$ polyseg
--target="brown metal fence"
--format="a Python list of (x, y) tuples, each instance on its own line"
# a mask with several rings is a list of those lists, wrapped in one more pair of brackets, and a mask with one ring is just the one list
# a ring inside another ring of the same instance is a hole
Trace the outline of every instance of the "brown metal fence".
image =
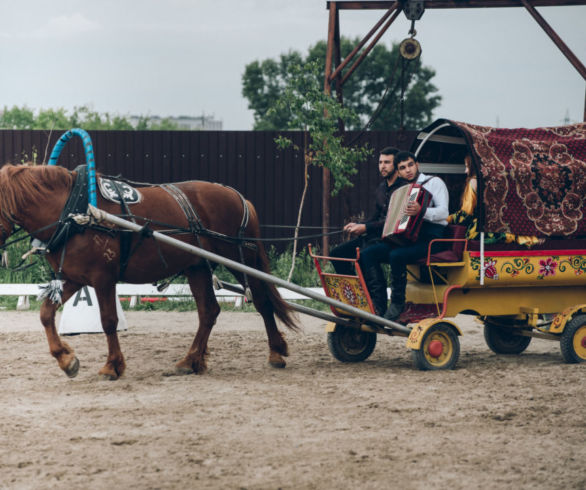
[[(296, 222), (298, 208), (303, 186), (303, 156), (301, 151), (277, 149), (273, 139), (279, 134), (284, 134), (292, 139), (297, 146), (302, 147), (303, 136), (301, 132), (211, 131), (89, 131), (93, 143), (97, 171), (109, 175), (120, 175), (138, 182), (162, 183), (189, 180), (204, 180), (222, 183), (235, 188), (254, 204), (261, 220), (263, 237), (276, 239), (272, 244), (280, 251), (291, 242), (277, 240), (294, 234), (291, 229), (275, 228), (266, 225), (292, 225)], [(367, 144), (374, 149), (372, 156), (359, 167), (352, 187), (330, 200), (330, 226), (339, 229), (350, 216), (358, 216), (361, 212), (368, 215), (373, 207), (372, 193), (379, 181), (377, 162), (379, 149), (389, 145), (408, 150), (416, 132), (379, 132), (347, 133), (348, 142), (358, 137), (356, 144)], [(11, 163), (15, 164), (33, 161), (39, 164), (47, 160), (54, 145), (63, 132), (8, 130), (0, 130), (0, 164)], [(311, 168), (310, 187), (303, 212), (302, 225), (320, 227), (322, 216), (322, 181), (321, 168)], [(70, 169), (86, 162), (80, 138), (74, 138), (64, 147), (58, 163)], [(320, 229), (303, 229), (300, 235), (319, 234)], [(342, 236), (333, 235), (330, 242), (338, 242)], [(310, 241), (319, 245), (321, 239), (315, 238)]]

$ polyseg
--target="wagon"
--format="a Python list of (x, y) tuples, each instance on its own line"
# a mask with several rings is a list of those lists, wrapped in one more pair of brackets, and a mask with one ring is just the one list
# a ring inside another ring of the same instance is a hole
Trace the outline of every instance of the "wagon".
[[(476, 170), (478, 182), (478, 202), (473, 218), (478, 235), (472, 240), (469, 227), (450, 223), (447, 237), (430, 243), (427, 258), (409, 266), (410, 278), (407, 288), (407, 307), (396, 323), (410, 326), (406, 332), (371, 321), (361, 320), (334, 306), (331, 310), (337, 319), (327, 324), (328, 344), (333, 357), (343, 362), (358, 362), (367, 359), (373, 351), (379, 334), (407, 337), (407, 344), (419, 369), (447, 369), (455, 367), (459, 356), (461, 330), (450, 318), (462, 313), (475, 315), (483, 326), (486, 344), (496, 354), (519, 354), (526, 350), (533, 338), (558, 341), (563, 359), (569, 363), (586, 362), (586, 158), (586, 124), (536, 129), (496, 129), (441, 119), (419, 132), (412, 149), (418, 156), (422, 170), (426, 173), (441, 173), (451, 189), (452, 198), (461, 190), (464, 156), (468, 153)], [(327, 296), (372, 313), (374, 311), (359, 265), (359, 254), (354, 260), (356, 274), (349, 276), (326, 272), (324, 263), (337, 259), (313, 254), (310, 250)], [(497, 237), (531, 236), (536, 244), (530, 247), (495, 239)], [(455, 210), (458, 204), (457, 197), (451, 205)]]

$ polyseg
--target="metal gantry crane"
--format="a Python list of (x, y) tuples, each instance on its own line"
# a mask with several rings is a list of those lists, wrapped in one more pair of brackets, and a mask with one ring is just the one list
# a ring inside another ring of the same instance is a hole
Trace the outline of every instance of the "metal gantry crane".
[[(558, 6), (575, 6), (586, 5), (586, 0), (358, 0), (354, 1), (328, 1), (329, 18), (325, 70), (324, 90), (329, 94), (334, 89), (339, 100), (342, 101), (342, 89), (344, 84), (392, 24), (402, 11), (412, 23), (420, 19), (426, 9), (496, 8), (511, 7), (521, 7), (525, 8), (584, 79), (586, 82), (586, 68), (583, 64), (538, 11), (534, 7)], [(342, 10), (384, 10), (385, 12), (381, 18), (354, 48), (345, 59), (341, 61), (339, 12)], [(323, 171), (322, 216), (322, 225), (324, 230), (328, 230), (330, 218), (330, 171), (325, 167)], [(407, 45), (403, 56), (414, 56), (417, 44)], [(323, 250), (329, 250), (328, 236), (324, 236)], [(586, 99), (585, 97), (584, 114), (584, 121), (586, 121)]]

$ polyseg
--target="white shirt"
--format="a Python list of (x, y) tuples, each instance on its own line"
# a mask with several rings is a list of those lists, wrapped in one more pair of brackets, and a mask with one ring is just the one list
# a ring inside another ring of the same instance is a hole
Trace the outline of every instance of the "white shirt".
[(448, 224), (447, 219), (449, 212), (449, 195), (447, 187), (441, 178), (434, 176), (428, 176), (422, 173), (420, 173), (416, 182), (420, 185), (427, 180), (427, 182), (422, 186), (432, 194), (432, 199), (428, 206), (424, 215), (424, 219), (433, 223), (440, 224), (444, 226)]

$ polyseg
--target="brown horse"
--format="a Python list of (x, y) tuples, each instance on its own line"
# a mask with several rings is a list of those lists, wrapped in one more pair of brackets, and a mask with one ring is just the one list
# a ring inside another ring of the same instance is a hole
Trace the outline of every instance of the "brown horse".
[[(147, 234), (131, 233), (107, 228), (97, 229), (90, 227), (72, 235), (66, 242), (45, 256), (54, 271), (62, 270), (63, 289), (62, 300), (63, 304), (85, 284), (95, 289), (99, 304), (102, 326), (107, 339), (108, 353), (106, 363), (98, 373), (110, 379), (118, 379), (126, 369), (117, 334), (116, 283), (121, 280), (131, 283), (151, 283), (180, 273), (186, 277), (197, 305), (199, 324), (195, 338), (187, 354), (176, 366), (177, 373), (203, 373), (206, 369), (207, 341), (220, 310), (213, 289), (211, 267), (203, 259), (158, 242)], [(199, 235), (186, 231), (190, 224), (182, 205), (162, 186), (138, 187), (143, 199), (130, 207), (132, 215), (152, 219), (151, 230), (184, 230), (176, 238), (215, 253), (268, 273), (268, 261), (261, 242), (241, 248), (233, 241), (222, 239), (222, 235), (234, 237), (241, 231), (244, 237), (259, 237), (258, 217), (252, 204), (244, 201), (236, 191), (218, 184), (198, 181), (190, 181), (175, 184), (188, 199), (203, 228), (213, 232)], [(5, 165), (0, 171), (0, 244), (4, 243), (16, 224), (43, 242), (49, 242), (55, 231), (53, 224), (58, 221), (74, 184), (77, 172), (56, 166)], [(289, 328), (297, 329), (291, 310), (273, 285), (248, 276), (248, 284), (252, 293), (254, 305), (264, 320), (270, 352), (269, 363), (276, 367), (284, 367), (288, 350), (287, 345), (275, 322), (274, 314)], [(47, 297), (41, 305), (40, 317), (46, 333), (51, 354), (69, 377), (77, 375), (79, 363), (72, 348), (58, 337), (55, 325), (55, 313), (60, 306)], [(98, 207), (114, 214), (121, 213), (121, 205), (106, 200), (98, 194)], [(245, 205), (250, 212), (245, 229), (240, 231)], [(243, 286), (247, 282), (241, 272), (230, 271)], [(121, 246), (123, 238), (129, 245)]]

